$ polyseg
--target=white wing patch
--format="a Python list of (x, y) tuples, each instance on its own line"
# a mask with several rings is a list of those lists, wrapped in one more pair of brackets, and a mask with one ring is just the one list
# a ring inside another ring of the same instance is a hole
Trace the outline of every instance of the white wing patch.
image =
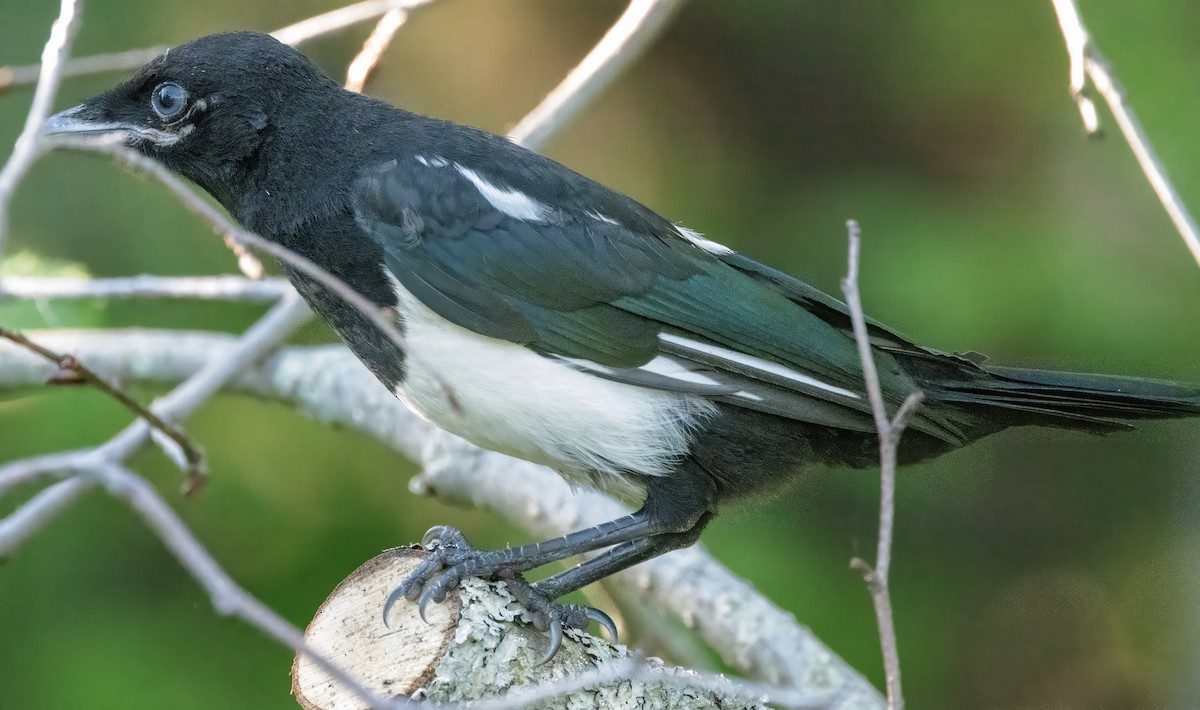
[(425, 167), (443, 168), (449, 166), (449, 161), (439, 156), (434, 156), (428, 158), (422, 155), (418, 155), (414, 158)]
[(456, 163), (455, 168), (472, 183), (485, 199), (495, 208), (509, 217), (529, 221), (545, 221), (554, 213), (552, 208), (515, 189), (504, 189), (490, 183), (475, 171)]
[(662, 341), (746, 367), (752, 370), (757, 370), (790, 380), (805, 385), (850, 398), (859, 399), (859, 395), (849, 390), (826, 383), (775, 362), (713, 344), (694, 340), (669, 333), (663, 333), (658, 336)]
[(385, 269), (398, 298), (396, 309), (403, 322), (407, 374), (395, 393), (410, 409), (435, 424), (482, 447), (555, 468), (573, 482), (604, 488), (627, 497), (637, 496), (641, 488), (628, 472), (654, 477), (669, 474), (689, 448), (696, 428), (717, 411), (715, 405), (698, 396), (659, 391), (599, 377), (510, 342), (483, 336), (449, 322), (425, 306)]
[(682, 363), (665, 355), (659, 355), (649, 362), (639, 367), (639, 369), (671, 378), (679, 381), (720, 387), (723, 383), (701, 373), (690, 370)]
[(588, 210), (584, 213), (592, 219), (604, 223), (620, 226), (620, 223), (615, 219), (597, 211), (593, 210)]
[(682, 237), (694, 245), (713, 254), (720, 255), (733, 254), (733, 250), (723, 245), (708, 239), (698, 232), (675, 224), (675, 228)]

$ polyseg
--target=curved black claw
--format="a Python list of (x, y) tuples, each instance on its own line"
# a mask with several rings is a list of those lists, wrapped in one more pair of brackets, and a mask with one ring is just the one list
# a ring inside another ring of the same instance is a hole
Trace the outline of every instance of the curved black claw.
[(549, 644), (546, 652), (536, 665), (543, 665), (551, 660), (557, 653), (561, 647), (563, 639), (563, 628), (562, 621), (557, 617), (552, 617), (549, 630), (550, 634)]
[(465, 537), (457, 528), (445, 525), (435, 525), (428, 530), (422, 537), (421, 543), (422, 547), (431, 548), (436, 544), (446, 546), (452, 546), (469, 548), (470, 546)]
[[(393, 605), (402, 598), (412, 601), (419, 601), (418, 609), (422, 620), (426, 620), (426, 611), (429, 601), (440, 602), (444, 600), (446, 592), (457, 584), (461, 577), (453, 574), (454, 567), (475, 552), (461, 532), (450, 526), (439, 525), (429, 529), (422, 538), (422, 546), (430, 550), (430, 554), (413, 570), (405, 580), (390, 593), (385, 602), (382, 613), (384, 626), (389, 628), (388, 615)], [(439, 584), (434, 585), (427, 584), (435, 579)]]
[(388, 621), (389, 612), (394, 603), (404, 596), (403, 591), (403, 586), (398, 586), (388, 596), (383, 607), (382, 618), (385, 627), (390, 629), (390, 625)]
[(618, 635), (617, 628), (611, 617), (601, 610), (593, 607), (585, 607), (585, 613), (587, 618), (600, 624), (605, 630), (611, 643), (618, 644)]

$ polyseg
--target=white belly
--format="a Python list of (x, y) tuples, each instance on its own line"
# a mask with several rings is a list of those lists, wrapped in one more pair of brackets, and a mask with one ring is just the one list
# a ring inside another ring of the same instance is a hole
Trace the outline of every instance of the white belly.
[(394, 280), (404, 327), (406, 377), (395, 393), (415, 413), (478, 446), (555, 468), (573, 482), (589, 484), (623, 495), (636, 495), (639, 485), (628, 477), (629, 472), (650, 476), (666, 475), (686, 452), (695, 427), (714, 412), (713, 405), (698, 397), (668, 393), (606, 380), (579, 371), (510, 342), (482, 336), (447, 321), (422, 304)]

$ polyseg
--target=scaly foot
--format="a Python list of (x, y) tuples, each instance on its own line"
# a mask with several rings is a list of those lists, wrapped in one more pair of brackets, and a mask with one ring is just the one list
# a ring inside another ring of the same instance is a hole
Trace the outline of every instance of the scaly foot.
[(479, 550), (472, 547), (459, 530), (448, 526), (434, 526), (422, 538), (422, 546), (430, 550), (429, 554), (413, 572), (388, 596), (382, 609), (385, 626), (390, 608), (401, 598), (418, 602), (420, 616), (424, 619), (429, 602), (439, 603), (465, 578), (473, 576), (506, 582), (507, 587), (532, 617), (535, 628), (550, 633), (550, 648), (540, 663), (545, 663), (555, 655), (561, 646), (564, 627), (584, 629), (591, 619), (601, 624), (615, 643), (617, 637), (615, 625), (605, 612), (587, 606), (556, 604), (535, 589), (521, 577), (521, 573), (541, 563), (514, 556), (510, 550)]

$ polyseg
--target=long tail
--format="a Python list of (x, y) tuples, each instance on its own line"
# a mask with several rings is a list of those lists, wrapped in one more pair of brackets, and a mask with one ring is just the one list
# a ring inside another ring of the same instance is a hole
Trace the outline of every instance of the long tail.
[(980, 366), (975, 377), (957, 378), (934, 377), (921, 384), (933, 390), (929, 394), (944, 402), (952, 402), (985, 419), (995, 420), (999, 426), (1036, 425), (1104, 432), (1129, 428), (1128, 420), (1181, 418), (1200, 416), (1200, 388), (1187, 384), (1150, 379), (1026, 369)]

